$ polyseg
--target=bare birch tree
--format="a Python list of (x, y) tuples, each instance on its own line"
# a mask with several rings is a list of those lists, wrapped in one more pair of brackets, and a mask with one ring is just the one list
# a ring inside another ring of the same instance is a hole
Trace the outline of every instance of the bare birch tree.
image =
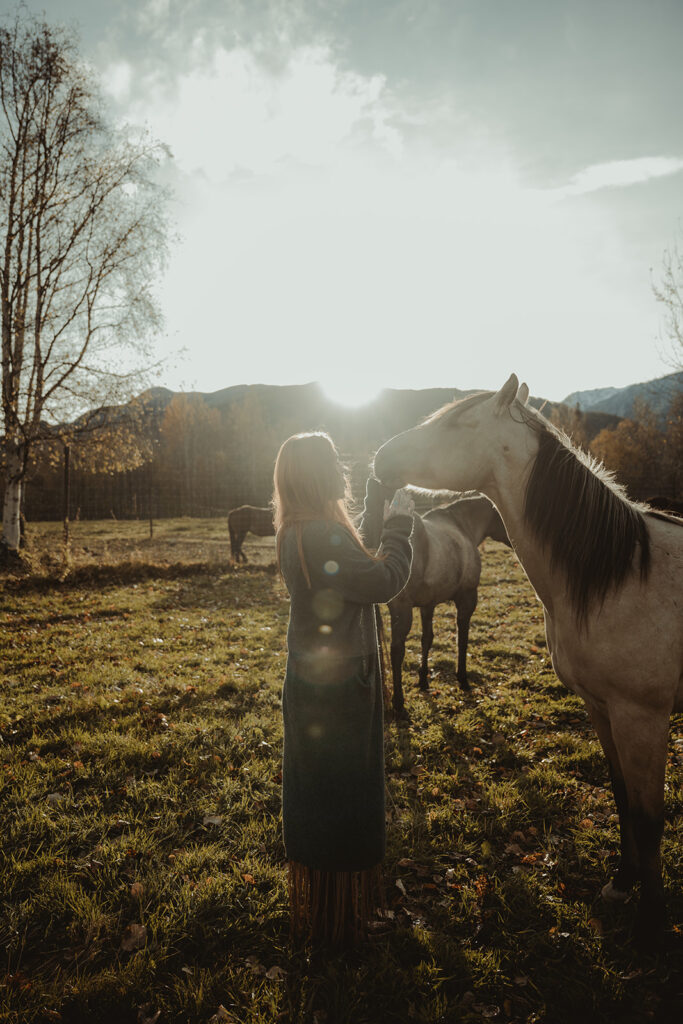
[(664, 306), (664, 331), (669, 342), (673, 366), (677, 369), (683, 369), (683, 254), (677, 243), (666, 250), (663, 257), (661, 277), (658, 283), (652, 285), (656, 300)]
[(51, 427), (91, 408), (121, 402), (143, 384), (141, 366), (151, 359), (151, 337), (161, 322), (151, 286), (167, 252), (166, 191), (158, 182), (158, 166), (168, 152), (144, 133), (114, 127), (107, 117), (94, 73), (80, 60), (74, 32), (34, 17), (20, 7), (11, 22), (0, 28), (0, 290), (2, 345), (2, 418), (5, 477), (2, 543), (7, 551), (19, 547), (21, 497), (30, 449)]

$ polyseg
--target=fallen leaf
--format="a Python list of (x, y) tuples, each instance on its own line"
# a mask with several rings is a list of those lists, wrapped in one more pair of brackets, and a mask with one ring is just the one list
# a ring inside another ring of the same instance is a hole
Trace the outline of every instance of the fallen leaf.
[(154, 1012), (152, 1003), (148, 1003), (140, 1006), (137, 1013), (137, 1024), (157, 1024), (158, 1021), (161, 1015), (161, 1009)]
[(142, 948), (145, 945), (147, 937), (147, 931), (145, 926), (137, 923), (130, 923), (124, 931), (121, 941), (121, 949), (127, 952)]
[(232, 1014), (221, 1004), (214, 1015), (209, 1020), (209, 1024), (229, 1024), (235, 1020)]
[(489, 1005), (477, 1003), (473, 1003), (472, 1008), (476, 1011), (481, 1014), (482, 1017), (489, 1019), (496, 1017), (500, 1012), (500, 1007), (490, 1004)]
[(209, 825), (220, 826), (223, 820), (223, 816), (215, 814), (206, 814), (203, 819), (203, 825)]
[(246, 873), (241, 876), (243, 880), (246, 884), (251, 884), (251, 885), (255, 884), (255, 880), (253, 875)]
[(144, 891), (144, 887), (142, 883), (138, 881), (135, 882), (130, 885), (130, 894), (135, 898), (139, 898), (143, 895)]
[(147, 1011), (140, 1009), (138, 1012), (138, 1024), (157, 1024), (161, 1015), (161, 1010), (158, 1010), (150, 1016), (147, 1016)]
[(602, 921), (596, 917), (592, 917), (588, 920), (588, 924), (593, 930), (597, 935), (602, 935), (604, 930)]
[(274, 965), (266, 971), (265, 977), (271, 980), (279, 980), (286, 976), (286, 972), (282, 968), (277, 965)]
[(398, 878), (395, 882), (396, 887), (397, 887), (405, 897), (406, 894), (406, 889), (402, 879)]
[(255, 956), (248, 956), (245, 961), (247, 965), (253, 973), (260, 975), (265, 975), (266, 969), (264, 965), (260, 963)]

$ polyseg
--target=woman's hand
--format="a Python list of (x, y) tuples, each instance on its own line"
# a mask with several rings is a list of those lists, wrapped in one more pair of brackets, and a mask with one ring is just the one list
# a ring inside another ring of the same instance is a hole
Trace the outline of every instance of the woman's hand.
[(405, 487), (395, 491), (394, 495), (391, 501), (385, 501), (384, 506), (384, 520), (396, 515), (410, 515), (414, 512), (415, 504), (410, 494)]

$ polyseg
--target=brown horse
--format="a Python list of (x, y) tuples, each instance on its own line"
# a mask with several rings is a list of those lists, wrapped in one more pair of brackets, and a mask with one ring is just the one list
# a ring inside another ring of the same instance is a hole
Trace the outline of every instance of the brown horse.
[(645, 503), (649, 508), (670, 513), (683, 518), (683, 500), (678, 500), (667, 496), (658, 495), (647, 498)]
[(393, 708), (398, 715), (405, 714), (402, 673), (406, 639), (411, 629), (414, 606), (420, 609), (422, 630), (421, 645), (422, 656), (419, 674), (419, 686), (422, 691), (428, 690), (428, 659), (433, 639), (433, 615), (437, 604), (452, 600), (456, 604), (458, 649), (457, 678), (463, 689), (469, 689), (466, 667), (467, 650), (470, 621), (477, 604), (481, 562), (478, 546), (486, 536), (511, 546), (497, 508), (482, 494), (462, 498), (446, 506), (436, 508), (421, 516), (415, 513), (412, 539), (413, 555), (410, 577), (406, 587), (388, 605), (391, 624), (391, 659), (393, 682)]
[(422, 424), (389, 440), (377, 453), (374, 466), (378, 479), (394, 488), (409, 483), (424, 487), (452, 489), (476, 488), (488, 494), (499, 509), (514, 548), (544, 608), (547, 642), (556, 676), (584, 700), (608, 761), (621, 832), (621, 861), (616, 877), (602, 889), (606, 899), (623, 900), (640, 879), (639, 930), (645, 936), (661, 930), (665, 909), (660, 850), (664, 821), (664, 788), (670, 715), (683, 709), (683, 521), (630, 501), (608, 472), (572, 446), (569, 440), (527, 404), (528, 390), (513, 374), (498, 393), (481, 393), (444, 407)]
[(227, 518), (231, 549), (232, 560), (246, 562), (247, 558), (242, 549), (242, 544), (247, 533), (251, 532), (259, 536), (272, 536), (275, 532), (273, 524), (273, 513), (271, 508), (264, 508), (247, 505), (243, 505), (230, 511)]

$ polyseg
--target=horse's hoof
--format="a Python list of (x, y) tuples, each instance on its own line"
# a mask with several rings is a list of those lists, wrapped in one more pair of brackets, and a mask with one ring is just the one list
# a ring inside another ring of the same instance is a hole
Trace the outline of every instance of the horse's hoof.
[(397, 721), (406, 722), (410, 722), (410, 715), (405, 706), (399, 708), (393, 707), (393, 716)]
[(601, 890), (601, 897), (607, 901), (617, 903), (623, 903), (629, 900), (631, 896), (631, 892), (628, 890), (623, 890), (615, 887), (613, 881), (610, 880)]

